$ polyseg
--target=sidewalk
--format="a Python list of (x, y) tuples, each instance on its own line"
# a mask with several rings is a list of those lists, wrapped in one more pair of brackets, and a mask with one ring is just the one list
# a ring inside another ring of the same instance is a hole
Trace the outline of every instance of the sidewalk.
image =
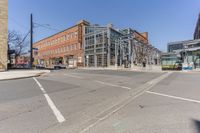
[(151, 72), (155, 73), (158, 72), (156, 73), (169, 72), (176, 72), (191, 73), (199, 73), (200, 71), (199, 67), (198, 69), (188, 70), (184, 70), (180, 71), (176, 70), (167, 70), (163, 71), (161, 67), (162, 66), (154, 66), (156, 65), (148, 66), (149, 65), (145, 66), (147, 67), (135, 66), (132, 68), (116, 67), (112, 66), (114, 67), (87, 67), (79, 68), (77, 69), (90, 70), (109, 70), (124, 71), (129, 71), (144, 72)]
[(43, 74), (51, 72), (48, 70), (11, 70), (9, 71), (0, 72), (0, 81), (5, 80), (19, 79), (24, 78), (34, 77), (39, 76)]
[(129, 68), (119, 67), (91, 67), (79, 68), (79, 69), (94, 70), (111, 70), (126, 71), (132, 71), (147, 72), (163, 72), (161, 68), (161, 66), (146, 66), (145, 68), (140, 66), (134, 66), (133, 68)]

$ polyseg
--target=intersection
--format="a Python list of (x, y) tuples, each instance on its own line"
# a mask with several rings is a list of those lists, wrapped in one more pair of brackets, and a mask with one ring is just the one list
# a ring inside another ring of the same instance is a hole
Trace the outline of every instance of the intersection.
[(54, 71), (40, 77), (5, 81), (0, 81), (0, 132), (31, 132), (46, 132), (51, 133), (55, 132), (80, 133), (128, 133), (132, 132), (141, 133), (151, 132), (149, 133), (162, 132), (166, 133), (175, 132), (195, 132), (199, 133), (199, 123), (200, 117), (199, 113), (200, 109), (199, 103), (200, 103), (198, 79), (200, 77), (198, 73), (164, 72), (159, 72), (155, 73), (151, 72), (122, 71), (110, 70), (78, 70), (64, 70)]

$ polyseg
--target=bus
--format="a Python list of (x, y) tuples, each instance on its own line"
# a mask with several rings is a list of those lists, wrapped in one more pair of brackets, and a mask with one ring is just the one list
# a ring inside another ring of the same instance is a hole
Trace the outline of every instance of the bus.
[(162, 70), (182, 70), (182, 64), (181, 57), (179, 56), (175, 53), (166, 53), (162, 54), (161, 58), (161, 62)]

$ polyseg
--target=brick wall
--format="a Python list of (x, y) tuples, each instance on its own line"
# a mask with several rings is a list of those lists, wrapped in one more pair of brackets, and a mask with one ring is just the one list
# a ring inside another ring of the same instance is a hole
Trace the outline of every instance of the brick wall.
[(8, 0), (0, 0), (0, 67), (1, 71), (2, 69), (6, 70), (7, 68), (7, 40), (8, 24)]
[(44, 66), (48, 67), (51, 66), (53, 61), (51, 61), (56, 59), (54, 58), (62, 58), (63, 60), (63, 64), (66, 64), (66, 60), (72, 56), (77, 62), (77, 64), (82, 64), (83, 62), (83, 58), (82, 39), (83, 35), (82, 30), (83, 26), (89, 23), (83, 20), (77, 24), (63, 31), (46, 38), (39, 41), (33, 44), (33, 47), (38, 49), (38, 51), (33, 52), (34, 60), (35, 60), (34, 64), (36, 65), (39, 63), (36, 61), (40, 60), (44, 60), (46, 65)]
[(148, 32), (140, 33), (136, 31), (133, 33), (136, 39), (137, 40), (142, 42), (146, 44), (148, 44)]

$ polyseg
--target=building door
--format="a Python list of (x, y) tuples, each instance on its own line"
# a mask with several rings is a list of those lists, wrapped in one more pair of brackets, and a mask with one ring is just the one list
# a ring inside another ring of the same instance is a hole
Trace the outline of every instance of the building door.
[(63, 64), (63, 58), (61, 57), (57, 58), (55, 60), (55, 65)]
[(72, 56), (68, 56), (68, 67), (76, 67), (77, 65), (77, 58), (76, 60), (75, 56), (71, 55)]

